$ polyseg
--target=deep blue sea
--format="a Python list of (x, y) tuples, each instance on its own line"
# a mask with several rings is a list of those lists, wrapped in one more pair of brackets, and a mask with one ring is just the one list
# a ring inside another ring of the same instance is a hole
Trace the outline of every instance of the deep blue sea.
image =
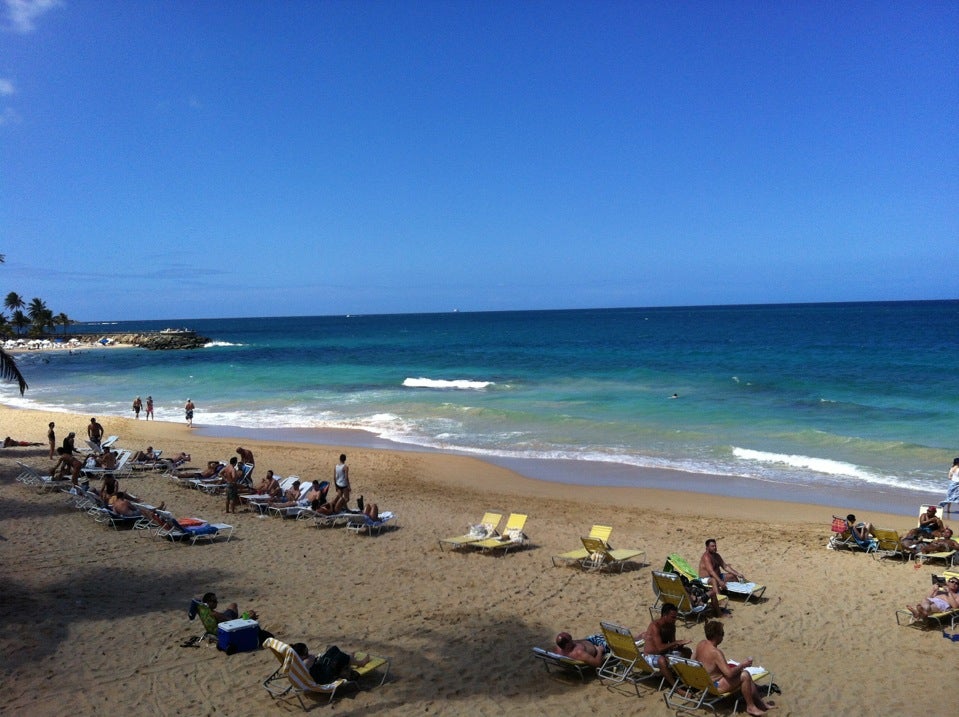
[(0, 398), (5, 404), (101, 415), (129, 415), (133, 397), (153, 395), (159, 420), (181, 421), (187, 397), (197, 404), (197, 425), (254, 429), (297, 429), (300, 436), (336, 429), (358, 429), (395, 443), (475, 454), (496, 460), (553, 459), (580, 483), (630, 483), (628, 467), (673, 468), (690, 473), (828, 490), (833, 486), (870, 492), (896, 487), (943, 494), (947, 469), (959, 451), (959, 301), (308, 317), (130, 322), (72, 327), (83, 332), (155, 330), (186, 325), (212, 340), (205, 349), (156, 353), (141, 349), (26, 352), (17, 359), (31, 386), (22, 400), (10, 384), (0, 384)]

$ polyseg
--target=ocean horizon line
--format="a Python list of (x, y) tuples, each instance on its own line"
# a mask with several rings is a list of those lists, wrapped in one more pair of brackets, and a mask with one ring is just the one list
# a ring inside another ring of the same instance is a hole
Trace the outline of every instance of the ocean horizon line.
[(459, 309), (407, 312), (355, 312), (251, 316), (209, 316), (78, 320), (70, 326), (104, 326), (129, 323), (156, 322), (178, 323), (193, 321), (229, 321), (351, 318), (412, 317), (420, 316), (424, 317), (443, 316), (455, 314), (470, 315), (499, 315), (520, 313), (607, 312), (619, 312), (653, 310), (693, 310), (810, 307), (845, 307), (861, 305), (907, 305), (959, 303), (959, 298), (937, 298), (933, 299), (882, 299), (827, 301), (806, 301), (712, 304), (673, 304), (634, 306), (613, 306), (495, 309)]

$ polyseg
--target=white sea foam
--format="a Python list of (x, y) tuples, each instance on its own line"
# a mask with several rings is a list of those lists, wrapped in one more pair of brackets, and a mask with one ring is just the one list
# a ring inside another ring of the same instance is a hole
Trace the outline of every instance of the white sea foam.
[(917, 487), (911, 482), (907, 483), (895, 476), (885, 475), (851, 463), (836, 460), (812, 457), (803, 455), (773, 453), (737, 447), (732, 447), (733, 456), (741, 460), (783, 466), (793, 469), (800, 469), (838, 478), (850, 478), (871, 484), (898, 487)]
[(222, 341), (211, 341), (205, 344), (204, 343), (204, 348), (219, 347), (223, 347), (244, 346), (244, 344)]
[(449, 389), (474, 390), (480, 390), (495, 385), (492, 381), (476, 381), (464, 379), (450, 380), (423, 378), (408, 378), (403, 381), (403, 387), (422, 388)]

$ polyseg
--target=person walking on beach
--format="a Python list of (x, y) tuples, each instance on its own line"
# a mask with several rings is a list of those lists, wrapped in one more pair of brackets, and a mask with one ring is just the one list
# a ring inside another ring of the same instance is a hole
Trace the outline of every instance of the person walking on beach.
[(154, 412), (154, 406), (152, 396), (148, 396), (146, 402), (146, 413), (145, 420), (150, 420), (152, 417), (155, 421)]
[(339, 462), (334, 469), (334, 484), (337, 498), (342, 497), (344, 505), (348, 505), (351, 492), (351, 488), (349, 478), (349, 468), (346, 464), (347, 458), (346, 454), (341, 454), (339, 458)]
[(948, 476), (950, 483), (945, 499), (938, 504), (940, 508), (944, 508), (944, 513), (947, 514), (951, 512), (951, 507), (952, 503), (959, 503), (959, 456), (953, 459), (953, 464), (949, 471)]
[(132, 409), (135, 414), (135, 417), (138, 421), (140, 413), (142, 407), (142, 402), (140, 396), (137, 396), (134, 400), (132, 405)]
[(48, 432), (47, 436), (49, 444), (50, 451), (49, 452), (49, 458), (54, 459), (56, 451), (56, 446), (55, 423), (51, 421), (48, 425)]
[(195, 405), (189, 397), (184, 407), (185, 411), (185, 416), (188, 427), (193, 427), (193, 418), (195, 409)]

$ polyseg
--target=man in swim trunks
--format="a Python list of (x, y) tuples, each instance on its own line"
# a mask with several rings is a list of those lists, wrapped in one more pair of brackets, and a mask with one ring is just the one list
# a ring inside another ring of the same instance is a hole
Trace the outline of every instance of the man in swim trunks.
[(97, 422), (96, 418), (92, 418), (87, 428), (88, 436), (91, 442), (93, 442), (97, 447), (99, 449), (104, 432), (102, 425)]
[(672, 603), (666, 602), (662, 605), (660, 618), (652, 621), (647, 628), (644, 637), (643, 657), (650, 666), (661, 674), (670, 685), (674, 684), (675, 676), (670, 668), (667, 655), (674, 654), (689, 658), (693, 652), (687, 646), (690, 640), (676, 640), (676, 623), (678, 616), (678, 608)]
[(237, 483), (238, 477), (236, 470), (237, 458), (233, 456), (228, 463), (220, 472), (219, 477), (225, 483), (226, 505), (226, 513), (236, 513), (236, 508), (239, 502), (239, 495)]
[(751, 658), (741, 662), (737, 665), (730, 665), (719, 645), (724, 639), (724, 624), (717, 620), (709, 620), (705, 625), (705, 639), (698, 643), (692, 657), (703, 664), (716, 688), (722, 692), (733, 691), (739, 688), (745, 701), (748, 714), (756, 716), (766, 714), (772, 703), (767, 704), (762, 698), (759, 690), (746, 668), (752, 666), (753, 662)]
[(726, 576), (730, 575), (740, 582), (745, 582), (744, 575), (724, 561), (718, 550), (716, 539), (710, 538), (705, 541), (706, 550), (701, 558), (698, 569), (699, 578), (709, 578), (709, 583), (711, 603), (714, 615), (719, 616), (720, 610), (718, 599), (718, 593), (726, 591)]
[(188, 427), (192, 427), (195, 407), (191, 399), (188, 398), (186, 403), (184, 407), (185, 413), (185, 417)]
[(923, 535), (923, 537), (932, 537), (937, 536), (945, 529), (941, 519), (936, 515), (937, 511), (937, 506), (928, 506), (926, 513), (922, 514), (919, 519), (919, 525), (918, 529)]
[(918, 619), (923, 619), (935, 612), (944, 612), (959, 608), (959, 579), (953, 577), (948, 580), (945, 587), (938, 583), (934, 585), (931, 594), (913, 608), (907, 605), (907, 609)]
[(246, 477), (252, 481), (253, 468), (255, 464), (254, 456), (252, 451), (243, 447), (237, 447), (236, 452), (239, 457), (239, 462), (246, 464), (250, 466), (250, 471)]
[(556, 637), (556, 653), (585, 663), (595, 667), (601, 666), (609, 649), (602, 635), (593, 635), (583, 639), (574, 640), (569, 633), (561, 632)]
[(346, 464), (347, 458), (346, 454), (341, 454), (339, 458), (339, 462), (334, 469), (334, 485), (337, 497), (342, 497), (343, 501), (348, 505), (351, 492), (351, 487), (349, 477), (349, 468)]

